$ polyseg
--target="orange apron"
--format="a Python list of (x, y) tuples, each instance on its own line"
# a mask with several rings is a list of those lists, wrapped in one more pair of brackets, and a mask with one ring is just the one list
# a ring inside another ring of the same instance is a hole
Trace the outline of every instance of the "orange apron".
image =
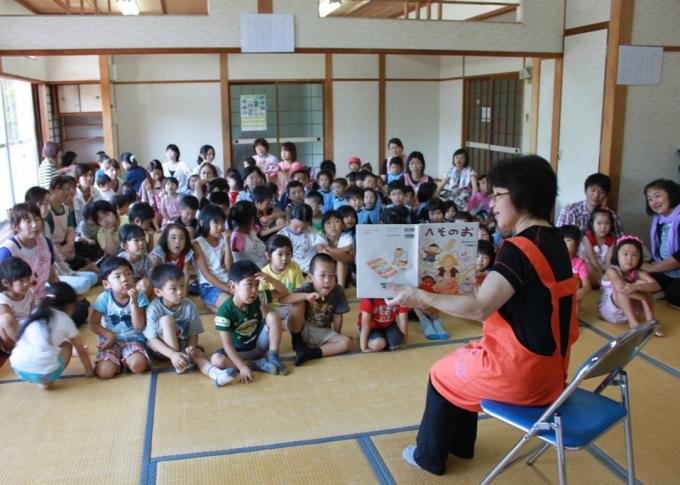
[[(520, 405), (544, 405), (553, 401), (564, 389), (568, 368), (570, 347), (578, 337), (578, 330), (575, 294), (578, 286), (577, 276), (559, 282), (555, 280), (554, 274), (544, 255), (533, 242), (523, 237), (514, 237), (504, 242), (514, 244), (525, 254), (536, 271), (541, 283), (550, 291), (552, 304), (551, 328), (555, 344), (555, 352), (549, 356), (539, 355), (529, 350), (518, 341), (510, 325), (497, 311), (483, 322), (483, 338), (477, 342), (471, 342), (436, 362), (431, 369), (430, 378), (435, 389), (445, 398), (457, 406), (473, 412), (481, 412), (480, 403), (481, 399), (490, 399)], [(569, 343), (565, 357), (561, 355), (561, 337), (559, 317), (559, 299), (572, 295), (571, 315), (569, 326)]]

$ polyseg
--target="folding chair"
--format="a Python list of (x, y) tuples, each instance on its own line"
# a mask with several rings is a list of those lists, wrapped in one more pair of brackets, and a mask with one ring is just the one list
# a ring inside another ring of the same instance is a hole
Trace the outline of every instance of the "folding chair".
[[(578, 450), (590, 444), (623, 419), (624, 425), (627, 463), (628, 471), (627, 484), (633, 485), (635, 481), (631, 428), (630, 409), (627, 374), (623, 369), (630, 362), (653, 335), (658, 321), (644, 323), (606, 344), (594, 353), (583, 363), (570, 383), (554, 402), (548, 406), (540, 407), (519, 406), (490, 400), (481, 400), (481, 408), (487, 414), (525, 432), (523, 437), (481, 483), (488, 484), (506, 469), (529, 456), (528, 465), (532, 465), (550, 446), (556, 447), (559, 482), (566, 485), (565, 449)], [(578, 387), (585, 380), (603, 375), (607, 376), (593, 392)], [(602, 396), (601, 392), (610, 385), (619, 385), (621, 392), (621, 402)], [(517, 457), (523, 446), (535, 436), (545, 442)]]

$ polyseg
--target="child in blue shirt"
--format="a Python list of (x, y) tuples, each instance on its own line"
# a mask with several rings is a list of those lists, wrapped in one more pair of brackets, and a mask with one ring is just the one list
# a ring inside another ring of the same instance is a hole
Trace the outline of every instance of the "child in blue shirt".
[(332, 210), (337, 210), (343, 206), (349, 205), (346, 195), (346, 193), (348, 186), (347, 180), (343, 178), (336, 178), (332, 184), (334, 195), (332, 206)]
[(333, 209), (333, 202), (335, 195), (331, 189), (331, 185), (333, 181), (333, 177), (331, 173), (325, 170), (320, 170), (317, 176), (317, 182), (319, 186), (318, 191), (322, 196), (324, 200), (323, 209), (323, 213)]
[(358, 214), (358, 224), (379, 224), (381, 216), (381, 208), (378, 203), (379, 199), (377, 193), (371, 189), (364, 189), (363, 208)]
[(143, 333), (146, 323), (145, 310), (149, 303), (146, 297), (135, 289), (132, 265), (125, 259), (118, 257), (108, 257), (101, 264), (100, 269), (105, 292), (100, 294), (95, 301), (89, 325), (91, 330), (99, 337), (98, 349), (96, 357), (95, 373), (99, 378), (108, 379), (114, 377), (125, 366), (135, 374), (147, 371), (150, 360), (144, 344), (145, 340)]

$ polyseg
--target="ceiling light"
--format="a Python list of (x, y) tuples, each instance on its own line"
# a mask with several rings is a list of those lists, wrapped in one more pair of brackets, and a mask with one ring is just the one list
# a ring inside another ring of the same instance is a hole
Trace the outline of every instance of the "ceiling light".
[(136, 0), (116, 0), (118, 7), (123, 15), (140, 15), (140, 10)]
[(319, 7), (319, 14), (321, 18), (326, 17), (333, 13), (336, 10), (342, 6), (342, 0), (321, 0)]

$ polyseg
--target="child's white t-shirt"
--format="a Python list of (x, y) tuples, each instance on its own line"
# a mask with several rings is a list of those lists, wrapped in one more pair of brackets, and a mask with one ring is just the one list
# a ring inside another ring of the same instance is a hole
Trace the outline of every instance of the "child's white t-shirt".
[[(228, 281), (228, 274), (223, 263), (226, 250), (225, 242), (223, 238), (219, 238), (217, 247), (213, 247), (203, 236), (199, 236), (195, 241), (199, 246), (202, 252), (210, 273), (216, 278), (226, 284)], [(206, 284), (211, 285), (211, 284), (202, 272), (198, 266), (197, 267), (198, 280), (201, 285)]]
[(27, 317), (30, 313), (34, 299), (34, 290), (30, 287), (23, 299), (17, 302), (8, 297), (4, 292), (0, 292), (0, 304), (9, 306), (14, 314), (16, 320), (19, 322)]
[(29, 325), (17, 343), (10, 357), (11, 366), (21, 371), (36, 374), (49, 374), (58, 368), (58, 358), (61, 352), (60, 344), (75, 338), (79, 333), (71, 317), (62, 311), (53, 309), (53, 316), (49, 323), (49, 333), (47, 326), (42, 322), (34, 322)]
[(286, 227), (277, 233), (287, 237), (291, 240), (293, 248), (293, 260), (297, 262), (303, 272), (309, 272), (309, 267), (311, 260), (317, 253), (316, 245), (328, 245), (327, 241), (316, 230), (309, 228), (300, 234), (295, 234)]
[(350, 234), (346, 233), (342, 233), (338, 241), (337, 248), (342, 248), (355, 245), (354, 244), (354, 240), (352, 236)]

